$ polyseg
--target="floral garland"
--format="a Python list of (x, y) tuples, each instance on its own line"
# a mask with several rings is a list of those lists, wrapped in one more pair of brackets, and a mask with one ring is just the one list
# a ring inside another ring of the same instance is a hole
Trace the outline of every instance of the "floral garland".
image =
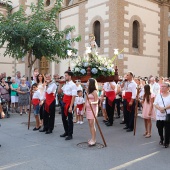
[(112, 68), (114, 67), (113, 60), (111, 60), (105, 57), (94, 54), (89, 54), (88, 57), (84, 58), (78, 57), (75, 61), (75, 65), (72, 71), (73, 71), (74, 75), (77, 76), (86, 76), (87, 74), (87, 70), (89, 66), (91, 70), (91, 76), (95, 78), (99, 77), (100, 76), (105, 76), (105, 77), (114, 75), (115, 70)]

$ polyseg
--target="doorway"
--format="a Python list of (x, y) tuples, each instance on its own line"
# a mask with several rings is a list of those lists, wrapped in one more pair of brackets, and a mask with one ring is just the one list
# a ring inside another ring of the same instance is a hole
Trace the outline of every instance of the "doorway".
[(40, 73), (42, 74), (49, 73), (49, 62), (45, 57), (41, 57), (43, 58), (40, 60)]

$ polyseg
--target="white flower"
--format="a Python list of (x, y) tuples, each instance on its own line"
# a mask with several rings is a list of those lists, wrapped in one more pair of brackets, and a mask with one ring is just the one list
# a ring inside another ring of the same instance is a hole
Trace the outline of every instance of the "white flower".
[(81, 73), (84, 75), (86, 72), (86, 70), (85, 69), (81, 69), (80, 72)]
[(103, 68), (103, 71), (107, 71), (107, 68)]
[(114, 72), (114, 69), (110, 67), (111, 68), (108, 68), (109, 73), (110, 72)]
[(75, 72), (79, 72), (80, 70), (77, 66), (75, 69)]
[(89, 63), (88, 65), (88, 62), (87, 62), (83, 63), (84, 68), (85, 67), (88, 67)]
[(97, 74), (98, 70), (99, 69), (94, 68), (93, 67), (91, 71), (93, 74)]

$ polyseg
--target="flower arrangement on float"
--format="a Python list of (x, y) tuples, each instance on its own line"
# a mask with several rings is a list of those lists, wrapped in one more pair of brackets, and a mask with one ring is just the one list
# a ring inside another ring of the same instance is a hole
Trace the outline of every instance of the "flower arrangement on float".
[(89, 67), (90, 68), (91, 74), (92, 77), (96, 78), (100, 76), (113, 76), (115, 72), (114, 67), (113, 61), (112, 60), (102, 56), (100, 56), (96, 54), (91, 54), (90, 60), (87, 56), (87, 58), (83, 58), (79, 57), (75, 60), (75, 65), (73, 69), (72, 70), (75, 76), (86, 76), (88, 72)]
[[(113, 81), (114, 78), (115, 80), (115, 75), (116, 75), (118, 79), (118, 72), (116, 72), (117, 68), (117, 66), (116, 65), (116, 70), (114, 69), (114, 65), (113, 63), (116, 58), (123, 50), (119, 53), (118, 49), (114, 49), (114, 54), (113, 58), (109, 59), (108, 57), (101, 56), (96, 52), (92, 52), (90, 47), (86, 47), (86, 52), (84, 56), (85, 57), (76, 57), (76, 59), (73, 59), (74, 66), (71, 70), (73, 71), (75, 80), (76, 79), (82, 79), (85, 81), (90, 77), (96, 78), (99, 81), (104, 81), (102, 82), (109, 81)], [(68, 56), (72, 56), (72, 52), (67, 50)], [(70, 69), (70, 66), (69, 67)]]

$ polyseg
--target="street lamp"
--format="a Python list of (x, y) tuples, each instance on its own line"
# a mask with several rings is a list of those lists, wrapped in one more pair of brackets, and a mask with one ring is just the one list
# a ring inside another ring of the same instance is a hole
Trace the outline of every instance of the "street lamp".
[(118, 52), (119, 49), (114, 49), (114, 54), (117, 55), (119, 54), (119, 50)]
[(115, 61), (115, 75), (118, 75), (118, 70), (117, 66), (116, 57), (117, 57), (119, 53), (119, 49), (114, 49)]
[(72, 50), (67, 50), (67, 54), (69, 57), (69, 64), (68, 71), (71, 71), (70, 64), (70, 58), (72, 55)]

